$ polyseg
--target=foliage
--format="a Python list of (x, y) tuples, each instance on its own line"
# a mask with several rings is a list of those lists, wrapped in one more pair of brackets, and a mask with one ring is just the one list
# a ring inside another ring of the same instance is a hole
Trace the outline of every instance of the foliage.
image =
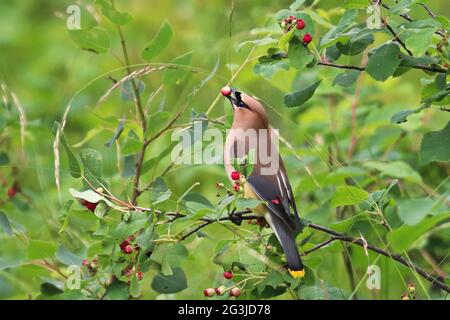
[[(32, 1), (0, 6), (0, 44), (4, 50), (0, 128), (0, 240), (0, 298), (69, 299), (154, 299), (203, 298), (203, 288), (224, 286), (227, 293), (211, 299), (343, 299), (360, 298), (399, 299), (412, 282), (417, 288), (413, 299), (445, 298), (443, 287), (448, 286), (449, 210), (449, 82), (448, 7), (444, 1), (382, 1), (380, 28), (369, 28), (366, 23), (370, 14), (367, 1), (345, 0), (338, 5), (324, 1), (297, 0), (283, 9), (283, 4), (258, 1), (233, 3), (229, 9), (219, 0), (206, 3), (165, 1), (156, 5), (140, 1), (81, 1), (81, 30), (65, 30), (66, 14), (59, 1), (48, 1), (42, 12)], [(227, 83), (260, 97), (267, 107), (274, 128), (280, 128), (280, 147), (301, 214), (304, 231), (296, 238), (307, 270), (303, 279), (293, 279), (286, 270), (284, 253), (272, 231), (250, 213), (262, 202), (248, 199), (230, 187), (222, 165), (186, 164), (176, 155), (177, 143), (171, 139), (173, 130), (181, 128), (191, 134), (188, 144), (194, 157), (206, 151), (199, 128), (229, 129), (232, 119), (230, 107), (220, 102), (219, 88)], [(381, 267), (381, 288), (373, 291), (365, 285), (371, 264)], [(291, 17), (305, 21), (304, 29), (290, 28), (283, 22)], [(81, 274), (80, 286), (70, 286), (77, 269)], [(239, 297), (230, 297), (228, 292), (237, 287), (243, 290)], [(223, 271), (233, 271), (232, 279), (223, 278)], [(312, 42), (304, 41), (306, 33), (312, 35)]]

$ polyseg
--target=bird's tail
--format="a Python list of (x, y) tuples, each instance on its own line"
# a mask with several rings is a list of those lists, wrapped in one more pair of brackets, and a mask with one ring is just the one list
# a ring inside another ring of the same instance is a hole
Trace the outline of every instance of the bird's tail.
[(280, 219), (274, 215), (270, 215), (270, 218), (266, 217), (266, 219), (269, 224), (274, 232), (284, 251), (286, 255), (288, 269), (291, 275), (295, 278), (302, 278), (305, 274), (304, 267), (302, 263), (298, 249), (295, 241), (295, 237), (296, 233)]

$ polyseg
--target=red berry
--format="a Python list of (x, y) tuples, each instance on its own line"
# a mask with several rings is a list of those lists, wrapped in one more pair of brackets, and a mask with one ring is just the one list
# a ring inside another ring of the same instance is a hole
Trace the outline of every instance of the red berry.
[(220, 296), (221, 295), (224, 293), (226, 288), (224, 287), (226, 286), (221, 286), (215, 289), (215, 293)]
[(292, 16), (290, 16), (285, 20), (290, 23), (291, 22), (295, 19), (296, 19), (295, 16), (290, 15)]
[(84, 266), (88, 266), (90, 264), (88, 259), (83, 259), (82, 262), (83, 267)]
[(303, 19), (299, 19), (298, 21), (297, 19), (297, 23), (296, 27), (299, 31), (300, 30), (304, 29), (305, 25), (305, 23)]
[(82, 205), (83, 205), (89, 210), (93, 212), (94, 212), (96, 207), (97, 207), (98, 203), (93, 203), (86, 200), (85, 199), (82, 203)]
[(123, 252), (127, 254), (131, 254), (133, 251), (133, 249), (131, 245), (128, 245), (124, 248)]
[(9, 198), (13, 198), (17, 193), (17, 189), (13, 187), (12, 187), (8, 189), (7, 194)]
[(136, 273), (136, 276), (138, 280), (142, 280), (143, 278), (143, 273), (139, 271)]
[(241, 292), (240, 288), (236, 287), (235, 287), (231, 289), (229, 293), (231, 295), (229, 296), (236, 297), (240, 296)]
[(236, 192), (239, 192), (241, 188), (239, 184), (234, 184), (234, 186), (233, 187)]
[(230, 96), (232, 91), (231, 92), (231, 88), (228, 86), (226, 86), (221, 89), (221, 94), (226, 97)]
[(233, 273), (231, 271), (227, 271), (223, 273), (223, 276), (227, 279), (232, 279), (233, 277)]
[(240, 173), (238, 171), (235, 171), (231, 172), (230, 176), (232, 180), (237, 181), (235, 180), (239, 180), (240, 176)]
[(208, 289), (204, 289), (203, 293), (205, 297), (212, 297), (214, 295), (215, 291), (213, 288), (206, 288)]
[(303, 38), (303, 42), (306, 44), (308, 44), (312, 41), (312, 37), (310, 33), (306, 33)]
[(128, 239), (125, 240), (119, 245), (121, 250), (124, 251), (125, 249), (130, 243)]

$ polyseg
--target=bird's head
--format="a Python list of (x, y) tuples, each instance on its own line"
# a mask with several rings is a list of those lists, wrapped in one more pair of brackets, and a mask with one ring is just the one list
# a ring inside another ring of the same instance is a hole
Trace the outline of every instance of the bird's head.
[(242, 124), (246, 124), (246, 126), (254, 128), (268, 128), (268, 120), (267, 113), (262, 103), (253, 97), (248, 95), (243, 92), (231, 87), (226, 86), (222, 88), (221, 93), (224, 96), (229, 100), (234, 112), (234, 121)]

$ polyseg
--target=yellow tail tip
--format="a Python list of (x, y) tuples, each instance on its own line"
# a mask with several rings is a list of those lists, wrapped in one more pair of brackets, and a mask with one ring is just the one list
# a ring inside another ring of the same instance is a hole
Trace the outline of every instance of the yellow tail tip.
[(294, 270), (288, 269), (290, 274), (292, 274), (290, 275), (296, 279), (305, 277), (305, 273), (304, 269), (300, 270)]

